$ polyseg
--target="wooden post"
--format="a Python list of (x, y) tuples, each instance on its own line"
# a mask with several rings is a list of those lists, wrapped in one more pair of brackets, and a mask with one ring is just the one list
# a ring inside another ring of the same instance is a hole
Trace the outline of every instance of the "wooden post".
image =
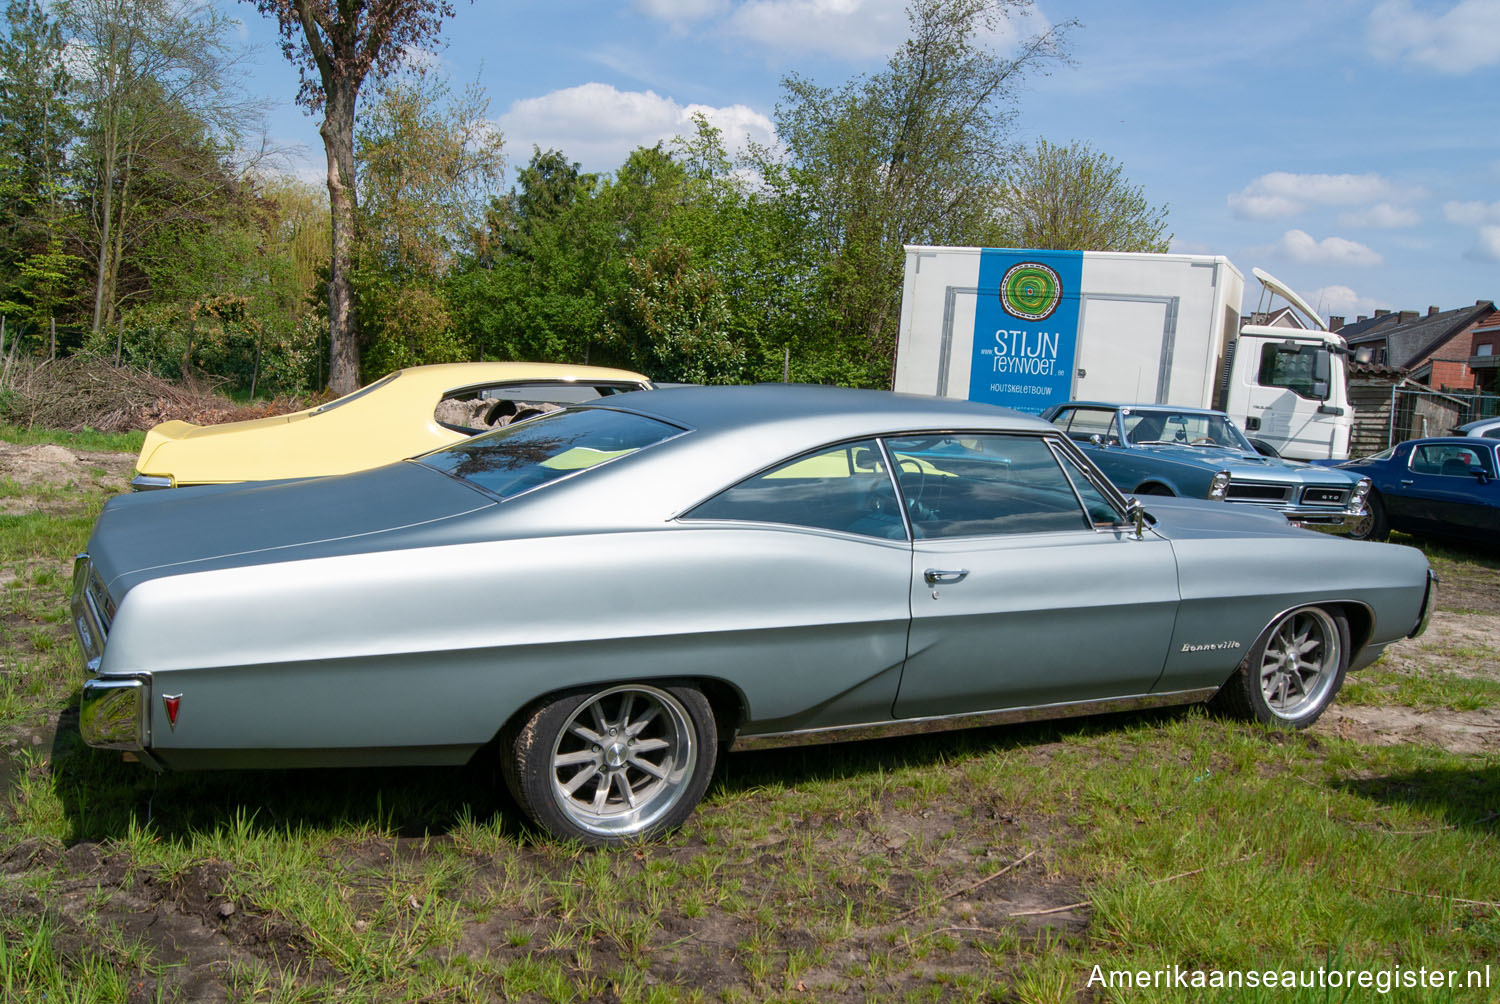
[(784, 348), (783, 384), (789, 382), (789, 372), (790, 350), (789, 343)]
[(55, 361), (56, 355), (56, 341), (55, 316), (49, 316), (49, 323), (50, 355), (50, 360)]

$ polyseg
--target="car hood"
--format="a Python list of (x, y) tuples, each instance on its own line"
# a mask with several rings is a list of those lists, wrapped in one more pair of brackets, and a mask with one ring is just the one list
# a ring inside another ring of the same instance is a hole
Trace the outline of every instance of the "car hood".
[(371, 550), (400, 546), (391, 532), (424, 527), (493, 506), (494, 501), (471, 487), (418, 464), (402, 462), (348, 475), (289, 481), (177, 489), (120, 496), (107, 503), (88, 542), (91, 560), (112, 594), (138, 581), (164, 574), (315, 556), (355, 548)]
[(1313, 532), (1291, 526), (1278, 511), (1261, 509), (1255, 506), (1197, 499), (1149, 496), (1140, 499), (1148, 514), (1156, 520), (1153, 529), (1159, 534), (1173, 540), (1214, 537), (1278, 536), (1298, 536)]
[(1168, 444), (1141, 446), (1131, 445), (1131, 450), (1214, 471), (1227, 470), (1235, 479), (1270, 480), (1285, 483), (1319, 483), (1340, 482), (1353, 479), (1302, 462), (1263, 456), (1258, 453)]

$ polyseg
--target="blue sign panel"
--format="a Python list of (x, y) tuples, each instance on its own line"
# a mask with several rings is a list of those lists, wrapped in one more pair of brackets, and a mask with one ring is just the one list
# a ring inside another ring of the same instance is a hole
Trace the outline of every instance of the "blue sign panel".
[(984, 249), (981, 256), (968, 399), (1000, 405), (1033, 414), (1069, 399), (1075, 365), (1083, 252), (1055, 251)]

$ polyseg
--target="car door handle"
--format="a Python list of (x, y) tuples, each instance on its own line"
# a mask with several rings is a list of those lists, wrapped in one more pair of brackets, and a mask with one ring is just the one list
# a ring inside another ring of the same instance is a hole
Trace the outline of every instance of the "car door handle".
[(1404, 486), (1410, 486), (1415, 482), (1411, 479), (1403, 479), (1399, 482)]
[(924, 571), (924, 579), (928, 585), (949, 584), (960, 582), (970, 573), (967, 569), (948, 570), (930, 569)]

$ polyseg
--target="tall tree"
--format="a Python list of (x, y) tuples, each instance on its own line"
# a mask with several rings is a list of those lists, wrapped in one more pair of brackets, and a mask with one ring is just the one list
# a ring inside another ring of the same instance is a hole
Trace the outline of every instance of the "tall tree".
[(1061, 23), (1025, 40), (1011, 53), (996, 52), (989, 42), (1025, 21), (1032, 8), (1031, 0), (913, 0), (908, 9), (909, 37), (881, 72), (830, 90), (794, 74), (783, 81), (785, 97), (777, 106), (777, 134), (787, 150), (784, 157), (760, 150), (759, 166), (774, 189), (802, 203), (813, 216), (823, 244), (829, 298), (846, 344), (866, 365), (865, 383), (889, 382), (892, 370), (899, 305), (902, 244), (980, 242), (993, 228), (993, 194), (1009, 154), (1008, 137), (1016, 89), (1023, 78), (1061, 56), (1063, 39), (1073, 22)]
[(471, 245), (470, 233), (501, 182), (501, 136), (487, 121), (488, 100), (476, 83), (455, 95), (444, 81), (426, 69), (416, 68), (377, 83), (376, 99), (361, 118), (356, 150), (360, 203), (356, 218), (358, 237), (354, 291), (366, 372), (375, 375), (408, 365), (460, 360), (471, 350), (457, 334), (439, 288), (463, 248)]
[(91, 256), (96, 264), (92, 329), (96, 335), (115, 319), (122, 262), (130, 246), (141, 237), (138, 228), (154, 229), (167, 221), (162, 208), (175, 205), (168, 199), (147, 207), (148, 174), (162, 171), (187, 187), (175, 206), (198, 206), (230, 180), (225, 153), (242, 129), (252, 108), (240, 99), (234, 72), (237, 55), (228, 43), (229, 20), (212, 8), (166, 0), (60, 0), (55, 8), (76, 59), (80, 111), (86, 122), (83, 151), (91, 226)]
[(360, 89), (368, 75), (383, 77), (399, 64), (407, 49), (419, 48), (437, 36), (443, 21), (454, 14), (450, 0), (244, 0), (278, 21), (285, 57), (301, 70), (300, 100), (311, 112), (325, 115), (319, 130), (325, 146), (332, 227), (329, 291), (330, 359), (330, 388), (339, 394), (353, 391), (359, 383), (359, 356), (350, 283), (357, 200), (354, 131), (356, 105)]
[(6, 32), (0, 39), (0, 274), (7, 278), (0, 282), (0, 311), (29, 313), (37, 323), (47, 324), (66, 293), (79, 261), (61, 248), (73, 209), (69, 191), (67, 150), (77, 136), (78, 122), (69, 102), (70, 79), (64, 65), (62, 32), (39, 0), (9, 0), (4, 13)]
[(1034, 148), (1024, 151), (1009, 170), (999, 190), (999, 208), (1008, 243), (1018, 247), (1054, 249), (1138, 252), (1163, 252), (1168, 249), (1172, 235), (1166, 234), (1167, 206), (1151, 206), (1140, 187), (1131, 185), (1116, 160), (1079, 142), (1060, 147), (1041, 139)]

